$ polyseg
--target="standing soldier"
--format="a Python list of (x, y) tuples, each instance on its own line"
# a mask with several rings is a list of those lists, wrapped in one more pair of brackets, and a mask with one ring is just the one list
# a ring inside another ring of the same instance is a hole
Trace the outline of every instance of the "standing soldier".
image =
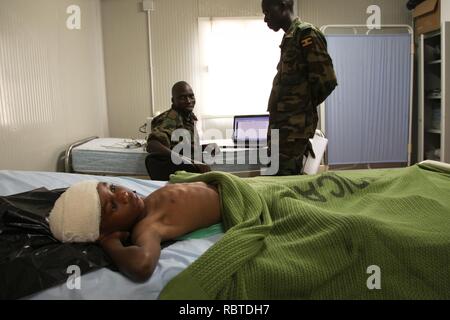
[(264, 20), (269, 28), (277, 32), (282, 28), (285, 33), (281, 45), (281, 55), (268, 104), (268, 110), (270, 114), (269, 135), (270, 140), (270, 130), (275, 129), (279, 130), (279, 140), (271, 143), (279, 143), (279, 168), (278, 175), (293, 175), (303, 173), (303, 156), (308, 154), (312, 149), (309, 139), (314, 136), (318, 121), (317, 107), (328, 97), (337, 85), (337, 82), (332, 61), (327, 51), (327, 44), (323, 33), (314, 26), (294, 17), (293, 11), (293, 0), (262, 0), (262, 11), (265, 16)]

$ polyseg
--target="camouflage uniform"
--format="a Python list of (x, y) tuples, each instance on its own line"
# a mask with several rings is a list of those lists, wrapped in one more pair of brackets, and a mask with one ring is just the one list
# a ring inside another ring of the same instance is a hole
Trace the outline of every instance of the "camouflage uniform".
[[(290, 28), (283, 38), (281, 45), (281, 57), (277, 68), (278, 72), (274, 79), (268, 106), (270, 117), (269, 129), (278, 129), (279, 133), (279, 148), (280, 154), (279, 161), (280, 165), (278, 175), (288, 175), (299, 174), (302, 170), (303, 155), (307, 152), (310, 146), (309, 139), (314, 136), (318, 121), (317, 107), (327, 98), (337, 85), (337, 82), (331, 58), (328, 53), (326, 40), (322, 32), (312, 25), (295, 19)], [(270, 139), (270, 130), (268, 138)]]
[(191, 112), (187, 114), (184, 114), (172, 108), (154, 118), (151, 123), (151, 132), (146, 141), (156, 140), (168, 148), (172, 149), (181, 141), (172, 141), (171, 138), (173, 132), (177, 129), (185, 129), (190, 131), (192, 152), (191, 154), (192, 158), (194, 154), (193, 151), (194, 143), (198, 143), (196, 144), (199, 145), (198, 135), (196, 129), (196, 124), (197, 118), (194, 113)]

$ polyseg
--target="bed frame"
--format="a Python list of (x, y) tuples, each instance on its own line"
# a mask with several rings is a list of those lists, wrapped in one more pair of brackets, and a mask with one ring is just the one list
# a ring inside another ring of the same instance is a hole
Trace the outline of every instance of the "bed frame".
[(92, 140), (98, 138), (98, 136), (93, 136), (80, 140), (71, 144), (65, 152), (64, 161), (65, 172), (68, 173), (73, 173), (72, 160), (72, 152), (74, 148)]

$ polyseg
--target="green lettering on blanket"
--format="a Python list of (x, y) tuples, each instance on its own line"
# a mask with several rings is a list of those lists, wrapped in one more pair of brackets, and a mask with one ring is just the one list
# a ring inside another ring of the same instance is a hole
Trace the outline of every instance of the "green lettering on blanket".
[(383, 170), (364, 170), (333, 172), (312, 176), (239, 178), (226, 173), (210, 172), (202, 175), (180, 172), (171, 177), (171, 182), (189, 182), (200, 181), (217, 184), (221, 195), (222, 223), (225, 231), (224, 236), (187, 268), (170, 281), (160, 295), (161, 299), (387, 299), (450, 299), (450, 170), (428, 165), (416, 165), (408, 168)]
[[(320, 176), (317, 180), (313, 182), (309, 182), (307, 189), (303, 190), (300, 186), (292, 186), (293, 190), (306, 199), (314, 201), (327, 202), (330, 197), (339, 198), (344, 198), (347, 194), (352, 194), (358, 189), (362, 189), (366, 188), (370, 185), (370, 181), (364, 181), (364, 180), (356, 182), (344, 177), (332, 173), (328, 174), (328, 173)], [(332, 189), (325, 186), (327, 184), (333, 184)], [(325, 194), (321, 193), (322, 188), (325, 192)]]

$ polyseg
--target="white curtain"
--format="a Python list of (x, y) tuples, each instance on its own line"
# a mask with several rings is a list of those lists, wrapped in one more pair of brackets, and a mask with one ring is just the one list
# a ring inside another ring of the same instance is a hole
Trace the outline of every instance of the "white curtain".
[(363, 164), (367, 163), (408, 162), (408, 154), (411, 70), (411, 57), (410, 53), (411, 43), (410, 34), (393, 34), (389, 35), (327, 35), (329, 53), (332, 57), (338, 80), (338, 86), (326, 102), (325, 116), (326, 124), (326, 135), (329, 140), (328, 149), (328, 164)]
[(281, 31), (276, 33), (269, 29), (262, 18), (200, 18), (199, 23), (199, 31), (201, 70), (201, 87), (196, 93), (198, 102), (197, 107), (200, 114), (217, 116), (241, 114), (260, 114), (266, 112), (268, 100), (280, 55), (280, 45), (283, 35)]

